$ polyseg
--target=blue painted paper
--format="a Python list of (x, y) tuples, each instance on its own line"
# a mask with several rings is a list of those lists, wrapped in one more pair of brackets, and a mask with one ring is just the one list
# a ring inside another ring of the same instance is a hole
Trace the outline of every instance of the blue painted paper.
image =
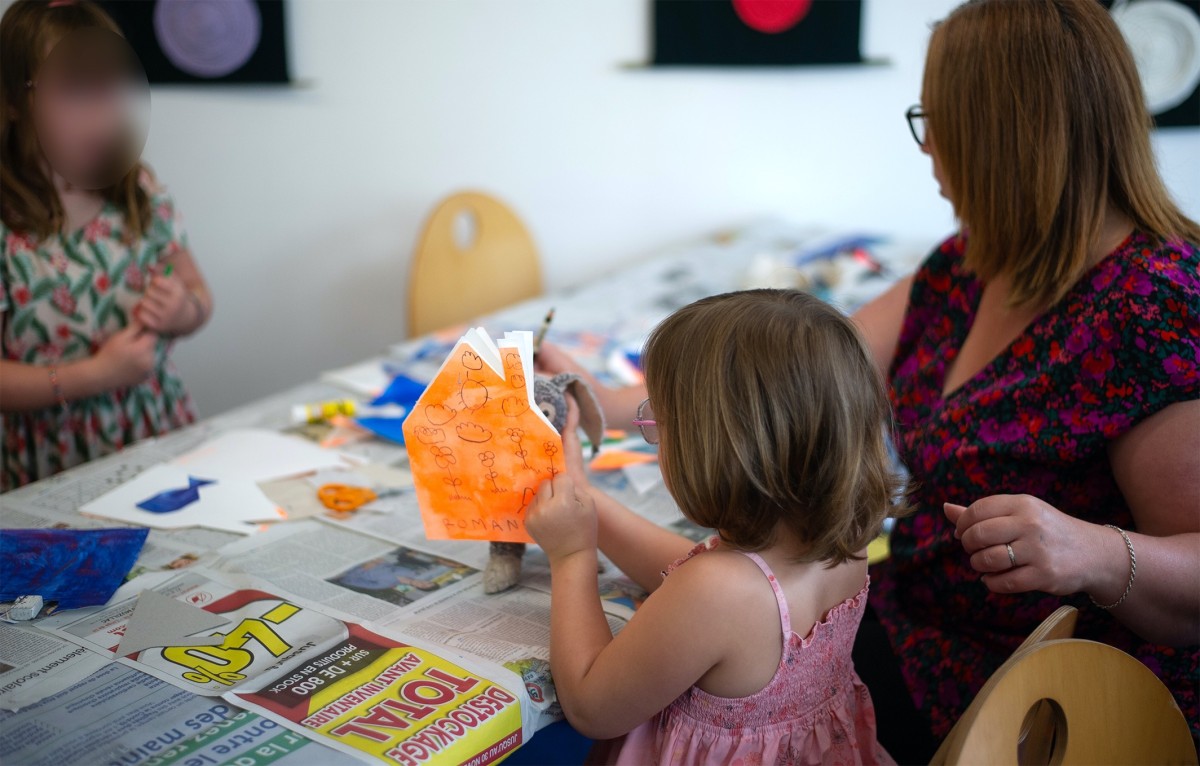
[(40, 595), (46, 602), (57, 601), (60, 610), (104, 604), (111, 598), (137, 560), (149, 531), (143, 527), (94, 530), (64, 529), (16, 529), (0, 530), (0, 601), (9, 602), (26, 595)]
[[(406, 412), (410, 411), (424, 392), (427, 384), (416, 381), (403, 375), (396, 375), (383, 393), (372, 402), (373, 406), (392, 404), (402, 406)], [(355, 419), (359, 425), (386, 439), (402, 445), (405, 443), (402, 429), (404, 418), (369, 417)]]

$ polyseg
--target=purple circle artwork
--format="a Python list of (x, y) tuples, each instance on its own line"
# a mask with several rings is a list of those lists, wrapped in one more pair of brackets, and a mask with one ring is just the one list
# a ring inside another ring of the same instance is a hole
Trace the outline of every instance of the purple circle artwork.
[(262, 23), (259, 8), (253, 0), (158, 0), (154, 8), (153, 22), (156, 35), (164, 54), (179, 69), (195, 77), (216, 78), (226, 76), (245, 65), (260, 43)]

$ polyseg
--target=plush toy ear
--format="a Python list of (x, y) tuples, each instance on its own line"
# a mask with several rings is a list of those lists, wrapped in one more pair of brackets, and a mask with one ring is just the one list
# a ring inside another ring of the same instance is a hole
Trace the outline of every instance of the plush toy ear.
[(552, 383), (573, 397), (580, 409), (580, 426), (591, 441), (593, 457), (599, 451), (605, 428), (604, 416), (598, 400), (589, 384), (576, 374), (570, 373), (562, 373), (552, 378)]

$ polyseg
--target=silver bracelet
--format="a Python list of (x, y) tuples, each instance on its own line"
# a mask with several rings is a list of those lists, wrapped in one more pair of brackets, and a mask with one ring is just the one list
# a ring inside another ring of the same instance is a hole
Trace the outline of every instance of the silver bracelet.
[(1109, 605), (1103, 605), (1097, 602), (1089, 594), (1089, 597), (1094, 605), (1105, 610), (1110, 610), (1116, 608), (1126, 601), (1132, 589), (1136, 575), (1136, 557), (1133, 545), (1129, 537), (1124, 530), (1112, 524), (1106, 524), (1105, 526), (1115, 530), (1120, 534), (1124, 541), (1128, 551), (1130, 560), (1130, 574), (1127, 586), (1124, 592), (1117, 601)]

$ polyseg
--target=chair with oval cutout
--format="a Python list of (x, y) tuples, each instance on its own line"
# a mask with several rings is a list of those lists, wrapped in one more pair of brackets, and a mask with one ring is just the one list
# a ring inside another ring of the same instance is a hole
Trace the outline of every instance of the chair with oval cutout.
[[(1046, 763), (1053, 744), (1055, 719), (1054, 712), (1048, 703), (1043, 702), (1031, 709), (1018, 738), (1018, 750), (1016, 762), (1020, 764)], [(1073, 637), (1079, 611), (1074, 606), (1062, 605), (1046, 618), (1018, 647), (997, 672), (1001, 671), (1028, 649), (1040, 642)], [(972, 712), (970, 707), (942, 743), (931, 762), (931, 766), (942, 766), (947, 763), (945, 754), (966, 728), (967, 713)]]
[(465, 191), (451, 195), (438, 204), (427, 220), (417, 244), (409, 281), (408, 335), (415, 337), (464, 322), (542, 293), (543, 285), (538, 253), (529, 232), (514, 212), (499, 199), (481, 192)]
[[(1078, 639), (1045, 639), (1027, 642), (991, 676), (952, 731), (932, 763), (941, 764), (1016, 763), (1083, 764), (1197, 764), (1197, 758), (1189, 727), (1168, 689), (1146, 666), (1127, 654), (1106, 644)], [(1022, 752), (1020, 736), (1038, 709), (1049, 711), (1051, 738), (1047, 748), (1036, 753)]]

